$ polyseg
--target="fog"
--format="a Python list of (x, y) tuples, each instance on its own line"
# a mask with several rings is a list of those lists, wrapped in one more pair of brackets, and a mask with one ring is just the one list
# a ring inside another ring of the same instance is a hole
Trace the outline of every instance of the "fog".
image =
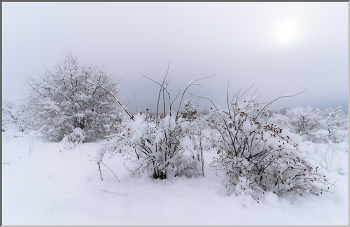
[[(298, 96), (278, 100), (269, 108), (274, 109), (311, 105), (313, 107), (336, 107), (342, 105), (347, 109), (348, 93), (348, 2), (326, 3), (243, 3), (239, 2), (225, 3), (52, 3), (14, 3), (4, 2), (2, 8), (2, 99), (18, 101), (26, 97), (29, 90), (24, 77), (37, 77), (44, 72), (45, 68), (52, 69), (63, 60), (68, 52), (78, 56), (82, 64), (104, 65), (109, 74), (120, 81), (121, 94), (125, 103), (135, 94), (135, 98), (129, 103), (128, 109), (141, 111), (148, 107), (155, 111), (159, 88), (157, 84), (141, 76), (141, 74), (161, 82), (165, 75), (169, 64), (168, 76), (171, 80), (169, 86), (172, 97), (176, 96), (179, 90), (183, 91), (190, 81), (216, 74), (200, 82), (204, 87), (189, 88), (191, 94), (201, 95), (207, 91), (206, 97), (213, 98), (218, 105), (225, 106), (227, 94), (227, 84), (230, 97), (254, 85), (247, 93), (260, 95), (260, 101), (266, 102), (283, 95), (295, 94), (308, 89)], [(200, 109), (210, 108), (211, 103), (204, 99), (198, 102)]]

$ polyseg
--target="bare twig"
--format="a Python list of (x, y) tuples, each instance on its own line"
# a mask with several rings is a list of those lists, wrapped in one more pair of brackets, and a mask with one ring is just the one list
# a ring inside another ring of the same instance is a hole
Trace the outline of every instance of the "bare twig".
[[(162, 89), (162, 86), (159, 91), (159, 94), (157, 104), (157, 120), (158, 118), (158, 113), (159, 105), (160, 97)], [(166, 78), (168, 74), (170, 63), (170, 62), (169, 60), (167, 71), (162, 83), (163, 86), (166, 80)], [(163, 99), (165, 102), (164, 98), (164, 89), (163, 92)], [(165, 103), (164, 104), (164, 113), (165, 111)], [(165, 113), (164, 114), (165, 116)]]
[(333, 186), (337, 181), (339, 178), (332, 184), (331, 185), (331, 186), (330, 185), (328, 189)]
[(211, 75), (206, 77), (200, 78), (190, 83), (185, 89), (182, 95), (179, 105), (177, 112), (176, 117), (175, 119), (177, 120), (179, 116), (180, 108), (185, 94), (188, 88), (192, 85), (196, 85), (198, 84), (194, 84), (198, 81), (214, 76), (215, 74)]
[[(115, 192), (112, 192), (101, 189), (98, 189), (104, 192), (116, 194), (123, 195), (123, 194)], [(127, 195), (124, 191), (123, 193), (126, 195)]]
[(81, 155), (82, 157), (82, 153), (80, 148), (79, 143), (77, 144)]
[(98, 161), (97, 164), (99, 168), (100, 175), (101, 181), (103, 181), (102, 170), (101, 172), (100, 163)]
[(133, 100), (131, 99), (135, 99), (134, 98), (137, 94), (137, 93), (124, 105), (126, 106)]
[(54, 201), (51, 208), (50, 213), (52, 212), (55, 201)]
[[(170, 110), (171, 109), (170, 94), (167, 89), (164, 85), (165, 82), (163, 80), (163, 83), (161, 84), (154, 80), (146, 76), (144, 76), (141, 72), (141, 76), (142, 76), (152, 81), (157, 84), (161, 87), (160, 90), (160, 91), (157, 104), (157, 119), (158, 117), (159, 111), (158, 107), (159, 109), (159, 103), (161, 91), (163, 90), (163, 92), (165, 91), (167, 93), (168, 97), (165, 96), (167, 99), (170, 106)], [(164, 79), (165, 81), (165, 78)], [(163, 97), (164, 99), (164, 96)]]
[(292, 97), (300, 94), (306, 91), (308, 89), (306, 89), (303, 91), (293, 95), (289, 95), (281, 96), (271, 101), (262, 108), (255, 117), (254, 120), (255, 121), (256, 119), (263, 110), (268, 106), (277, 100), (281, 98), (283, 98)]
[(101, 161), (100, 163), (101, 163), (106, 167), (112, 172), (119, 182), (120, 183), (121, 183), (119, 179), (113, 171), (113, 170), (109, 168), (106, 164)]

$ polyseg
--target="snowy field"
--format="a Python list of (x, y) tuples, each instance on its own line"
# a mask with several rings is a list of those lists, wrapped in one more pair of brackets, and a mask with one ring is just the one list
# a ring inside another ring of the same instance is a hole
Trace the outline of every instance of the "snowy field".
[[(325, 193), (319, 197), (312, 195), (278, 197), (270, 192), (260, 199), (260, 203), (256, 203), (252, 198), (245, 196), (228, 195), (226, 190), (221, 181), (209, 167), (212, 158), (216, 156), (216, 152), (205, 151), (205, 177), (192, 178), (180, 177), (171, 178), (164, 180), (145, 178), (132, 178), (123, 165), (124, 158), (122, 153), (110, 153), (105, 155), (104, 162), (111, 170), (101, 164), (101, 169), (104, 180), (100, 180), (100, 172), (94, 158), (98, 156), (98, 152), (103, 142), (87, 143), (71, 149), (65, 149), (65, 143), (43, 143), (36, 135), (6, 132), (2, 132), (2, 225), (9, 225), (348, 225), (348, 143), (316, 144), (309, 142), (300, 143), (300, 149), (308, 153), (308, 157), (317, 161), (324, 167), (323, 171), (334, 185), (330, 188), (331, 193)], [(120, 181), (114, 176), (113, 171)]]

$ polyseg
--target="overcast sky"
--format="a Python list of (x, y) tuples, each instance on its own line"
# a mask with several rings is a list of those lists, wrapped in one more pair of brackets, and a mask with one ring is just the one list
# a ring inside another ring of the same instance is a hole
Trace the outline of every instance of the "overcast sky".
[[(229, 92), (232, 97), (239, 89), (244, 90), (254, 84), (250, 95), (258, 88), (257, 95), (262, 95), (259, 101), (267, 101), (279, 96), (297, 93), (303, 90), (309, 89), (299, 96), (278, 100), (270, 109), (276, 109), (310, 105), (314, 107), (336, 107), (348, 102), (348, 3), (222, 3), (14, 3), (4, 2), (2, 6), (2, 99), (16, 101), (24, 98), (29, 89), (24, 79), (27, 76), (36, 77), (44, 72), (45, 67), (51, 69), (65, 58), (67, 52), (78, 55), (82, 63), (104, 65), (109, 74), (118, 79), (122, 79), (120, 83), (121, 93), (126, 100), (137, 93), (136, 98), (127, 106), (134, 111), (136, 106), (140, 112), (150, 104), (154, 111), (159, 90), (156, 84), (142, 77), (141, 73), (158, 81), (162, 81), (170, 61), (169, 75), (171, 79), (169, 87), (174, 98), (180, 88), (182, 92), (190, 81), (214, 74), (216, 75), (201, 82), (206, 88), (193, 88), (190, 92), (199, 95), (209, 90), (207, 97), (217, 97), (216, 102), (221, 106), (225, 106), (227, 82), (231, 76)], [(210, 102), (203, 100), (198, 106), (209, 108)]]

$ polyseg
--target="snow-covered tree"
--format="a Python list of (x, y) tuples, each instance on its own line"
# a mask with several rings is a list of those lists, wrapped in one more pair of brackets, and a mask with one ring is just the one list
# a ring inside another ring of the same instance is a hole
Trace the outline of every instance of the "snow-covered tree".
[(62, 63), (57, 65), (53, 70), (46, 70), (45, 74), (39, 78), (29, 77), (27, 81), (32, 91), (27, 100), (28, 105), (31, 109), (32, 117), (36, 119), (37, 127), (41, 132), (45, 140), (58, 142), (75, 131), (77, 135), (76, 127), (82, 130), (78, 133), (83, 135), (78, 138), (83, 138), (83, 142), (88, 142), (103, 138), (106, 134), (110, 133), (110, 123), (116, 120), (119, 116), (119, 108), (117, 100), (119, 93), (118, 83), (115, 82), (111, 76), (109, 76), (104, 68), (100, 68), (93, 65), (83, 65), (79, 63), (78, 58), (69, 54)]

